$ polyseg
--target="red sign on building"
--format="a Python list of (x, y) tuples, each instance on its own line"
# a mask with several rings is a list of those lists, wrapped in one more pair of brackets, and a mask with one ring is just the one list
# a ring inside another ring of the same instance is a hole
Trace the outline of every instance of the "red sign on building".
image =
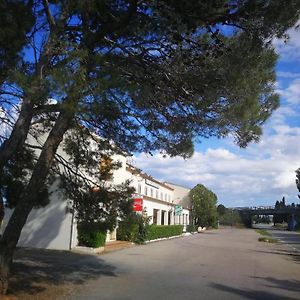
[(138, 211), (142, 211), (143, 209), (143, 199), (140, 195), (139, 197), (135, 196), (133, 198), (133, 211), (138, 212)]

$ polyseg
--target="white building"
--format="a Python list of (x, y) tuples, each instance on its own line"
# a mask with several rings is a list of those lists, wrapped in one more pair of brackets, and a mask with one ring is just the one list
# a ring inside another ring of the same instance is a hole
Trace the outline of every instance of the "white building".
[[(140, 170), (126, 163), (126, 156), (116, 155), (111, 158), (121, 163), (121, 167), (113, 172), (111, 183), (115, 184), (119, 184), (129, 179), (137, 194), (143, 198), (143, 208), (151, 219), (150, 223), (160, 225), (169, 225), (178, 224), (187, 225), (190, 221), (190, 212), (189, 201), (187, 195), (190, 190), (174, 184), (161, 182), (144, 173)], [(50, 196), (50, 203), (45, 207), (37, 209), (33, 209), (28, 218), (27, 222), (22, 231), (19, 241), (18, 246), (22, 246), (51, 249), (68, 250), (77, 246), (77, 233), (76, 218), (70, 209), (70, 204), (63, 194), (57, 187), (58, 183), (55, 183), (51, 188), (53, 191)], [(3, 231), (13, 210), (6, 209), (6, 212), (3, 225), (0, 231)], [(107, 241), (116, 239), (116, 233), (115, 231), (107, 235)], [(175, 214), (175, 208), (180, 212), (180, 214)]]
[(166, 184), (172, 188), (173, 188), (174, 192), (173, 193), (174, 200), (174, 204), (179, 205), (183, 208), (182, 213), (183, 214), (178, 216), (179, 220), (179, 224), (191, 224), (191, 213), (190, 215), (191, 209), (191, 202), (189, 197), (189, 193), (191, 189), (172, 183), (167, 182), (164, 184)]
[(143, 209), (151, 219), (150, 223), (158, 225), (168, 225), (179, 224), (175, 217), (175, 205), (173, 197), (174, 189), (167, 185), (142, 172), (138, 169), (132, 166), (127, 164), (126, 167), (126, 171), (128, 175), (130, 180), (132, 180), (132, 185), (135, 189), (137, 194), (143, 198)]

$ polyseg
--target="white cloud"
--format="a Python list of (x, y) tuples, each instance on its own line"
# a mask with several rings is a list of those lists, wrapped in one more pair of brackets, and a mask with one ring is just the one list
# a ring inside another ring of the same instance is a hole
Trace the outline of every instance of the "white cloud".
[(278, 77), (285, 78), (300, 78), (300, 73), (289, 72), (279, 71), (276, 73)]
[(187, 160), (178, 157), (174, 158), (164, 158), (157, 153), (153, 157), (142, 154), (133, 158), (134, 164), (150, 174), (163, 181), (168, 181), (192, 187), (198, 183), (202, 183), (212, 190), (218, 195), (219, 203), (223, 203), (228, 206), (253, 205), (272, 205), (284, 195), (287, 196), (287, 201), (293, 202), (297, 193), (295, 182), (295, 171), (300, 165), (300, 128), (296, 127), (291, 127), (285, 124), (274, 126), (272, 134), (264, 135), (260, 143), (250, 146), (249, 149), (241, 150), (239, 154), (234, 153), (224, 148), (213, 149), (209, 148), (203, 152), (197, 151), (191, 159)]
[(300, 78), (297, 78), (292, 81), (286, 89), (279, 89), (277, 90), (282, 97), (290, 104), (299, 104), (300, 102)]
[(298, 28), (293, 28), (287, 31), (287, 33), (289, 37), (287, 40), (281, 39), (275, 39), (273, 42), (274, 45), (276, 50), (280, 55), (281, 60), (286, 61), (296, 60), (300, 61), (300, 29)]
[[(274, 40), (274, 46), (279, 54), (281, 64), (288, 62), (285, 69), (277, 71), (278, 79), (276, 88), (282, 99), (282, 106), (274, 112), (264, 127), (264, 133), (259, 144), (252, 144), (245, 150), (232, 149), (232, 139), (228, 138), (221, 142), (219, 146), (201, 151), (196, 151), (193, 157), (187, 161), (179, 157), (173, 158), (164, 158), (157, 153), (153, 157), (141, 154), (133, 158), (134, 164), (160, 180), (172, 182), (192, 187), (198, 183), (202, 183), (215, 192), (218, 196), (219, 202), (229, 206), (262, 205), (272, 205), (284, 195), (289, 203), (299, 201), (297, 197), (298, 192), (295, 182), (295, 171), (300, 165), (300, 118), (299, 114), (300, 94), (300, 72), (295, 71), (300, 62), (300, 29), (289, 29), (290, 39), (285, 43), (281, 40)], [(292, 65), (293, 70), (286, 68)]]

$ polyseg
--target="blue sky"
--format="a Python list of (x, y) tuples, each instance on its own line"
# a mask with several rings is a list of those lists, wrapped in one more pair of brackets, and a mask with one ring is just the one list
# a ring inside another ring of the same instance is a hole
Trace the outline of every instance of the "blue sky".
[(280, 57), (276, 68), (277, 78), (276, 88), (281, 97), (281, 106), (266, 123), (263, 128), (263, 134), (259, 143), (250, 145), (245, 149), (240, 149), (235, 145), (230, 137), (222, 140), (210, 139), (196, 145), (196, 150), (193, 157), (186, 161), (181, 158), (162, 158), (158, 153), (153, 156), (143, 154), (133, 156), (131, 163), (142, 169), (149, 174), (161, 180), (177, 183), (191, 188), (198, 183), (202, 183), (216, 193), (218, 197), (218, 202), (228, 207), (239, 206), (251, 206), (272, 205), (285, 195), (287, 203), (300, 203), (297, 195), (298, 191), (295, 184), (295, 170), (300, 167), (300, 39), (300, 29), (291, 29), (289, 33), (290, 38), (286, 44), (281, 40), (274, 40), (274, 45)]

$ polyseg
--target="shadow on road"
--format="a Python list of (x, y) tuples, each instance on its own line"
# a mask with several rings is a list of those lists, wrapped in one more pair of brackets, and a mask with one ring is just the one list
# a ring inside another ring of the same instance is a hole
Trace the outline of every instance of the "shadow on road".
[(285, 289), (291, 291), (300, 292), (300, 281), (298, 280), (281, 280), (276, 278), (270, 277), (264, 277), (254, 276), (250, 278), (258, 279), (262, 280), (266, 282), (265, 286), (268, 287), (283, 289)]
[(259, 300), (284, 300), (282, 299), (289, 300), (298, 300), (295, 298), (293, 298), (285, 296), (279, 295), (273, 294), (275, 293), (265, 291), (249, 290), (240, 289), (220, 284), (212, 283), (210, 286), (213, 288), (226, 292), (241, 296), (244, 298), (248, 299)]
[(297, 263), (300, 263), (300, 253), (297, 251), (290, 249), (291, 250), (286, 250), (280, 249), (282, 250), (275, 249), (271, 249), (269, 250), (264, 251), (260, 250), (254, 250), (254, 252), (256, 252), (268, 254), (272, 254), (285, 256), (287, 259), (292, 260)]
[(33, 295), (35, 300), (37, 295), (43, 292), (50, 287), (59, 289), (60, 286), (67, 285), (71, 289), (76, 286), (84, 284), (88, 280), (99, 278), (101, 276), (116, 276), (116, 267), (106, 264), (104, 260), (96, 256), (75, 253), (67, 251), (61, 251), (34, 249), (21, 248), (16, 251), (12, 271), (8, 293), (16, 296), (20, 299), (26, 298), (26, 295)]

